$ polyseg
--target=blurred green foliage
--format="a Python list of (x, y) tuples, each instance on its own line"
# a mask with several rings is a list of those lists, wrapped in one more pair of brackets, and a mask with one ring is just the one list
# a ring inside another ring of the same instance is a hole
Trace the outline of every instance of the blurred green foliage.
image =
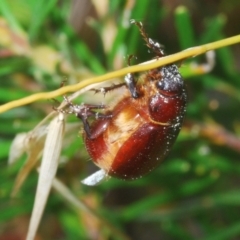
[[(240, 45), (216, 50), (216, 64), (212, 72), (205, 75), (191, 77), (186, 79), (189, 101), (184, 127), (170, 154), (160, 167), (144, 178), (130, 182), (112, 179), (96, 187), (81, 186), (80, 180), (93, 171), (91, 162), (87, 162), (81, 141), (77, 134), (73, 138), (74, 142), (68, 144), (63, 151), (63, 155), (67, 161), (59, 167), (58, 177), (67, 184), (74, 194), (91, 205), (93, 209), (114, 224), (132, 239), (142, 240), (147, 239), (227, 239), (239, 239), (240, 233), (239, 210), (240, 212), (240, 190), (238, 184), (240, 180), (240, 113), (239, 109), (240, 93), (239, 55)], [(58, 88), (66, 77), (70, 85), (90, 75), (101, 74), (127, 65), (124, 57), (134, 53), (138, 58), (136, 62), (148, 60), (154, 57), (146, 48), (136, 27), (128, 25), (130, 19), (143, 21), (149, 35), (163, 44), (169, 54), (188, 48), (239, 34), (239, 25), (235, 23), (240, 11), (240, 3), (236, 1), (193, 1), (183, 8), (171, 1), (101, 1), (102, 6), (106, 5), (102, 12), (99, 4), (91, 5), (91, 1), (68, 1), (46, 0), (39, 1), (21, 0), (0, 0), (0, 76), (1, 80), (0, 97), (1, 104), (30, 95), (39, 91), (48, 91)], [(45, 101), (15, 109), (0, 115), (0, 159), (1, 163), (0, 178), (0, 240), (12, 236), (16, 239), (24, 239), (32, 208), (37, 180), (37, 173), (31, 173), (16, 199), (9, 199), (16, 175), (24, 162), (24, 158), (14, 166), (8, 167), (7, 162), (10, 145), (15, 135), (24, 131), (29, 131), (52, 110), (53, 103)], [(118, 239), (95, 219), (68, 206), (61, 197), (53, 192), (50, 197), (39, 232), (39, 239)], [(191, 62), (205, 62), (204, 55), (179, 64), (183, 69)], [(48, 54), (56, 58), (48, 59)]]

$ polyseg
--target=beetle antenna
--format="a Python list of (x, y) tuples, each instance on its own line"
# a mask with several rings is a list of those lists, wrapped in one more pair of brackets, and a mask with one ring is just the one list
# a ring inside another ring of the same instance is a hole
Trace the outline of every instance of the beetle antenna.
[(159, 43), (148, 37), (148, 36), (143, 26), (143, 23), (139, 21), (133, 19), (129, 21), (131, 24), (135, 24), (138, 28), (140, 32), (141, 36), (142, 34), (143, 39), (146, 43), (147, 47), (151, 49), (157, 56), (157, 57), (161, 57), (165, 55), (164, 53), (163, 46)]

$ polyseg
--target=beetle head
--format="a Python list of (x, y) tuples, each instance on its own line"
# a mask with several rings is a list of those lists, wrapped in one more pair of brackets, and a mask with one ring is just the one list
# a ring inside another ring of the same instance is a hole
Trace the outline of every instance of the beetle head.
[(170, 66), (165, 66), (161, 68), (160, 73), (161, 71), (161, 78), (160, 80), (156, 82), (156, 86), (160, 93), (164, 95), (173, 95), (180, 94), (182, 91), (184, 87), (184, 84), (183, 79), (178, 70), (178, 67), (175, 65), (168, 65)]

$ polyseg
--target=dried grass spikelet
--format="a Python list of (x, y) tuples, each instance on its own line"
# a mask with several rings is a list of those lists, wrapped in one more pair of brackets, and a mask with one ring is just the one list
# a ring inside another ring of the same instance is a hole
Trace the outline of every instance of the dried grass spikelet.
[(48, 198), (49, 193), (52, 187), (52, 183), (55, 177), (59, 161), (64, 133), (64, 113), (59, 113), (57, 117), (52, 120), (49, 126), (43, 151), (43, 155), (40, 169), (38, 182), (32, 214), (30, 221), (29, 229), (27, 235), (27, 240), (31, 240), (34, 239), (37, 230)]

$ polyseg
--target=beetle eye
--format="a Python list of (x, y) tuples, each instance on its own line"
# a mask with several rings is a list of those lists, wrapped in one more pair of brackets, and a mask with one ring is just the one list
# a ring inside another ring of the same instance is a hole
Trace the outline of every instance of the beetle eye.
[(163, 81), (157, 81), (156, 83), (156, 87), (161, 90), (164, 90), (165, 86), (165, 82)]

